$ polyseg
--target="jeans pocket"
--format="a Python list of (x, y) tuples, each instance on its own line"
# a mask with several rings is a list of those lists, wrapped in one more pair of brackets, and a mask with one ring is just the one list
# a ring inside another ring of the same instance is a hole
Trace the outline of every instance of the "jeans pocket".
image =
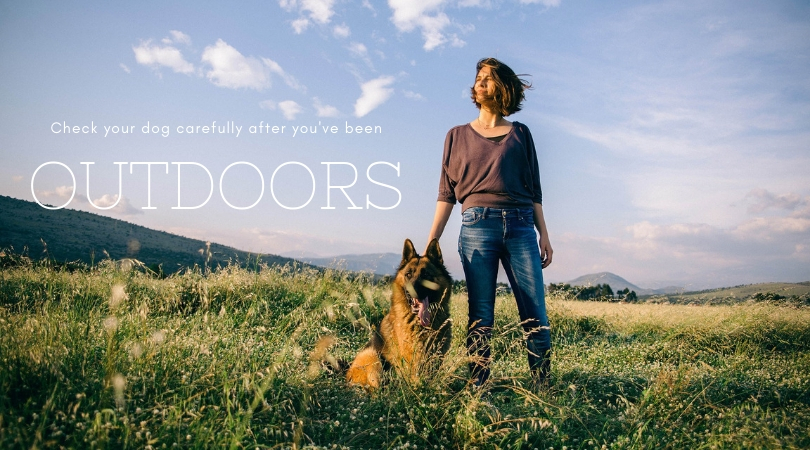
[(462, 225), (470, 226), (476, 224), (481, 218), (483, 216), (472, 208), (465, 210), (462, 214)]
[(525, 225), (533, 228), (534, 226), (534, 221), (533, 214), (521, 214), (519, 217), (520, 222)]

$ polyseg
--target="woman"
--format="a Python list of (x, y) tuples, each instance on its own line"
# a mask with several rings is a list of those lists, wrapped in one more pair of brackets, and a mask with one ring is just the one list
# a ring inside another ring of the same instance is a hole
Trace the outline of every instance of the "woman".
[[(551, 263), (553, 254), (544, 220), (536, 150), (528, 127), (518, 122), (511, 122), (503, 118), (521, 110), (525, 90), (532, 86), (518, 76), (507, 66), (493, 57), (478, 61), (475, 83), (471, 90), (471, 97), (479, 111), (478, 117), (467, 124), (455, 127), (448, 132), (445, 143), (437, 205), (428, 241), (441, 237), (455, 202), (462, 203), (462, 225), (459, 240), (459, 250), (467, 284), (469, 308), (467, 347), (471, 357), (470, 368), (474, 384), (481, 387), (489, 377), (491, 331), (493, 326), (498, 261), (502, 264), (514, 293), (526, 339), (529, 364), (533, 382), (538, 389), (548, 383), (550, 368), (550, 333), (545, 305), (542, 269)], [(535, 226), (539, 234), (539, 250), (535, 232)]]

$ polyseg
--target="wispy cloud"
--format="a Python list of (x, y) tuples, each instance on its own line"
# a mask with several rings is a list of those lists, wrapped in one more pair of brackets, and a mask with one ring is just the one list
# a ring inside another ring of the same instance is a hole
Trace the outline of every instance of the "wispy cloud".
[(284, 71), (279, 64), (268, 58), (247, 57), (221, 39), (214, 44), (205, 48), (202, 54), (202, 61), (211, 67), (206, 73), (206, 77), (214, 84), (221, 87), (235, 89), (246, 88), (261, 91), (271, 86), (271, 74), (275, 74), (281, 77), (291, 87), (298, 89), (302, 88), (295, 79)]
[(120, 201), (118, 201), (118, 195), (105, 194), (101, 197), (93, 201), (94, 205), (105, 208), (114, 205), (116, 205), (107, 211), (124, 216), (130, 216), (144, 214), (143, 210), (135, 207), (130, 203), (127, 197), (121, 197)]
[(368, 58), (368, 52), (367, 48), (364, 44), (357, 42), (352, 42), (348, 47), (349, 51), (356, 56), (362, 58)]
[[(389, 0), (388, 4), (393, 12), (391, 19), (400, 32), (411, 32), (418, 27), (421, 31), (424, 42), (423, 48), (428, 52), (448, 42), (448, 37), (445, 33), (445, 29), (451, 24), (450, 18), (440, 9), (448, 2), (445, 0)], [(453, 35), (449, 38), (455, 42), (462, 42), (457, 36)]]
[(202, 55), (202, 61), (210, 65), (211, 69), (206, 74), (207, 78), (214, 84), (218, 86), (232, 89), (247, 88), (258, 90), (262, 90), (271, 86), (270, 69), (258, 58), (246, 57), (233, 47), (219, 39), (216, 44), (205, 48)]
[(322, 103), (317, 97), (313, 97), (313, 106), (316, 110), (317, 116), (320, 117), (338, 117), (340, 114), (339, 110), (334, 106), (322, 104)]
[(313, 22), (322, 25), (328, 24), (335, 13), (334, 8), (334, 0), (279, 0), (279, 6), (289, 12), (298, 11), (301, 16), (290, 24), (298, 35), (303, 33), (309, 26)]
[(176, 30), (170, 30), (170, 37), (163, 38), (162, 42), (166, 44), (178, 44), (191, 45), (191, 38), (186, 34), (180, 31)]
[(561, 0), (520, 0), (518, 1), (522, 4), (540, 4), (547, 7), (559, 7), (561, 3)]
[(296, 34), (301, 34), (309, 27), (310, 23), (309, 19), (303, 17), (292, 21), (291, 25)]
[(356, 102), (354, 108), (356, 117), (363, 117), (386, 101), (393, 94), (394, 90), (389, 86), (393, 84), (395, 80), (393, 76), (383, 76), (366, 82), (361, 85), (362, 94)]
[(132, 72), (131, 71), (130, 68), (123, 63), (121, 63), (120, 62), (119, 67), (123, 70), (128, 74)]
[(143, 65), (156, 69), (160, 67), (168, 67), (174, 72), (189, 75), (193, 74), (195, 70), (194, 66), (185, 59), (179, 49), (170, 45), (154, 45), (148, 40), (133, 48), (137, 63)]
[[(74, 188), (70, 186), (63, 185), (57, 187), (52, 190), (36, 190), (37, 197), (45, 197), (56, 198), (66, 200), (70, 198)], [(77, 194), (77, 196), (81, 196), (83, 201), (86, 201), (86, 198), (82, 194)]]
[(360, 59), (365, 62), (367, 66), (373, 69), (374, 67), (369, 55), (367, 47), (363, 44), (359, 42), (351, 42), (347, 48), (351, 54), (355, 57)]
[(282, 113), (287, 120), (294, 120), (298, 114), (302, 112), (303, 110), (299, 104), (292, 100), (286, 100), (278, 103), (278, 109), (280, 109)]
[(752, 198), (755, 202), (748, 207), (748, 213), (760, 213), (768, 209), (794, 211), (799, 207), (810, 203), (807, 198), (803, 198), (800, 195), (793, 193), (779, 195), (762, 188), (758, 188), (751, 191), (746, 198)]
[[(78, 193), (73, 196), (72, 205), (67, 205), (67, 207), (74, 208), (78, 206), (94, 213), (110, 213), (125, 216), (131, 216), (144, 214), (143, 210), (135, 207), (129, 202), (128, 198), (122, 196), (120, 201), (118, 201), (118, 195), (105, 194), (92, 202), (96, 207), (105, 208), (116, 205), (108, 210), (101, 210), (92, 207), (89, 203), (88, 199), (84, 194)], [(58, 199), (62, 201), (66, 201), (71, 198), (73, 191), (73, 187), (64, 185), (56, 187), (52, 190), (36, 190), (37, 199), (41, 201), (46, 201), (49, 199)]]
[(405, 97), (413, 100), (424, 101), (426, 100), (425, 97), (418, 93), (408, 90), (403, 90), (402, 92)]
[[(305, 92), (307, 88), (300, 84), (295, 77), (288, 73), (274, 60), (263, 57), (246, 56), (221, 39), (204, 49), (201, 56), (202, 67), (197, 68), (186, 60), (181, 51), (174, 44), (191, 45), (191, 37), (180, 31), (172, 30), (169, 37), (162, 39), (163, 45), (152, 44), (150, 39), (133, 48), (137, 63), (154, 68), (167, 67), (178, 73), (190, 75), (196, 73), (205, 77), (216, 86), (232, 89), (246, 88), (261, 91), (272, 86), (272, 76), (280, 77), (285, 84), (294, 89)], [(120, 67), (129, 74), (130, 69), (122, 63)]]
[(609, 237), (602, 237), (572, 233), (562, 233), (555, 240), (555, 251), (566, 258), (555, 258), (554, 272), (560, 281), (576, 277), (584, 272), (615, 271), (620, 268), (620, 275), (646, 287), (659, 287), (666, 281), (692, 289), (700, 289), (765, 281), (810, 279), (810, 217), (781, 217), (756, 217), (726, 228), (703, 223), (654, 224), (648, 221), (638, 222), (627, 226), (622, 233)]
[(336, 25), (333, 29), (333, 34), (335, 37), (342, 38), (346, 38), (350, 36), (351, 35), (351, 31), (350, 27), (345, 24), (340, 24), (342, 25)]
[(283, 116), (288, 120), (294, 120), (304, 109), (296, 102), (292, 100), (287, 100), (279, 102), (276, 102), (272, 100), (266, 100), (259, 103), (259, 105), (262, 109), (275, 110), (280, 110)]

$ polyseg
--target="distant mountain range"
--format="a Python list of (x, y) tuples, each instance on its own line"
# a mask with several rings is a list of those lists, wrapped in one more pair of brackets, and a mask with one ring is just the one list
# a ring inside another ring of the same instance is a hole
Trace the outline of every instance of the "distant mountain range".
[[(161, 265), (165, 273), (172, 273), (186, 267), (206, 265), (206, 242), (152, 229), (96, 214), (68, 209), (46, 210), (34, 202), (16, 199), (0, 195), (0, 249), (13, 248), (15, 252), (27, 252), (30, 257), (37, 259), (46, 256), (60, 262), (81, 261), (89, 264), (109, 257), (113, 259), (134, 258), (148, 265)], [(296, 258), (271, 254), (256, 254), (211, 242), (208, 266), (214, 267), (234, 262), (243, 266), (246, 262), (255, 263), (257, 259), (268, 264), (282, 264), (294, 263), (383, 275), (394, 274), (402, 256), (396, 253), (350, 254), (327, 257), (300, 256)], [(640, 296), (682, 294), (687, 289), (675, 286), (656, 289), (642, 288), (609, 271), (580, 276), (566, 283), (578, 286), (609, 284), (614, 292), (628, 288)]]
[(671, 286), (657, 289), (647, 289), (639, 287), (631, 283), (619, 276), (609, 272), (601, 272), (599, 273), (584, 275), (565, 283), (575, 286), (591, 286), (599, 284), (608, 284), (614, 292), (628, 288), (632, 291), (635, 291), (637, 295), (660, 295), (682, 293), (685, 289), (682, 287)]
[(0, 249), (10, 248), (19, 253), (26, 251), (31, 258), (36, 259), (46, 256), (59, 262), (80, 261), (90, 264), (109, 257), (113, 259), (134, 258), (148, 265), (161, 265), (164, 273), (173, 273), (185, 267), (205, 266), (207, 257), (206, 252), (210, 251), (209, 267), (225, 265), (232, 261), (243, 266), (247, 262), (255, 263), (258, 256), (261, 261), (272, 265), (294, 263), (295, 259), (269, 254), (258, 255), (215, 243), (207, 250), (205, 241), (185, 237), (86, 212), (66, 209), (46, 210), (34, 202), (0, 196)]
[(297, 260), (318, 266), (358, 272), (364, 272), (373, 273), (379, 275), (393, 275), (399, 266), (402, 256), (395, 253), (377, 253), (373, 254), (348, 254), (331, 257), (309, 257), (305, 256), (297, 257)]

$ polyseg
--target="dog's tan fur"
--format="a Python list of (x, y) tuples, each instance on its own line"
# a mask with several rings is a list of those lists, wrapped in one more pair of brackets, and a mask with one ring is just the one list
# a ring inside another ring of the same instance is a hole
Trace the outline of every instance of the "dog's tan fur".
[[(379, 388), (384, 369), (390, 365), (402, 376), (415, 383), (431, 361), (438, 361), (449, 349), (451, 340), (450, 301), (452, 290), (452, 281), (444, 265), (438, 241), (434, 239), (429, 245), (425, 256), (418, 256), (411, 241), (406, 239), (403, 251), (403, 258), (392, 285), (391, 305), (389, 313), (385, 316), (366, 347), (359, 352), (346, 373), (347, 380), (351, 383), (372, 390)], [(431, 314), (429, 326), (423, 326), (418, 315), (413, 312), (410, 299), (415, 293), (420, 300), (428, 296)]]

